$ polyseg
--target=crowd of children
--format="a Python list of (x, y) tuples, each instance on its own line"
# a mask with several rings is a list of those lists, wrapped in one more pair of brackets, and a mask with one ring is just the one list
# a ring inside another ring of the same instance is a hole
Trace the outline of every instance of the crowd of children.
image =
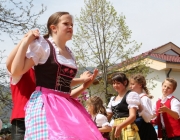
[[(130, 139), (137, 140), (159, 140), (157, 139), (166, 140), (180, 140), (180, 122), (179, 118), (180, 114), (180, 103), (178, 99), (172, 95), (177, 86), (177, 82), (171, 78), (166, 78), (162, 83), (162, 95), (152, 106), (151, 100), (152, 96), (150, 95), (147, 87), (146, 86), (146, 82), (145, 77), (141, 74), (134, 74), (128, 79), (124, 73), (116, 73), (112, 78), (113, 87), (118, 95), (111, 97), (105, 112), (103, 105), (102, 101), (99, 97), (95, 96), (88, 99), (87, 104), (87, 111), (91, 114), (92, 118), (95, 122), (95, 124), (101, 128), (105, 127), (103, 132), (109, 132), (109, 137), (104, 137), (108, 140), (132, 140)], [(156, 125), (158, 131), (155, 130), (154, 125)]]
[[(72, 16), (67, 12), (57, 12), (49, 17), (47, 24), (48, 34), (41, 36), (39, 30), (32, 30), (28, 32), (10, 54), (6, 62), (8, 71), (11, 75), (11, 86), (13, 103), (13, 107), (11, 120), (12, 126), (12, 140), (24, 139), (29, 140), (47, 139), (52, 140), (62, 139), (67, 140), (71, 139), (78, 140), (151, 140), (156, 140), (161, 137), (164, 140), (180, 140), (180, 101), (172, 95), (176, 88), (177, 83), (174, 79), (168, 78), (162, 83), (162, 97), (152, 106), (150, 94), (146, 86), (146, 81), (144, 76), (139, 74), (133, 75), (128, 79), (125, 73), (116, 73), (112, 78), (112, 85), (117, 94), (110, 99), (107, 108), (103, 107), (103, 102), (101, 98), (97, 96), (90, 97), (86, 103), (87, 111), (76, 99), (82, 92), (90, 86), (98, 74), (98, 70), (95, 69), (93, 74), (87, 71), (82, 74), (79, 78), (75, 78), (77, 71), (76, 61), (70, 49), (66, 46), (66, 42), (71, 39), (73, 32), (73, 23)], [(154, 123), (158, 126), (158, 136), (151, 122), (152, 118)], [(80, 85), (75, 88), (71, 88), (76, 85)]]

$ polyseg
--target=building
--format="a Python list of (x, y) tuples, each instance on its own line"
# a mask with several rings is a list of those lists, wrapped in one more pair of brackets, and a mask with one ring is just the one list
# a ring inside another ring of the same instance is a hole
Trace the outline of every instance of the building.
[[(168, 77), (173, 78), (178, 82), (176, 83), (180, 83), (180, 48), (171, 42), (168, 43), (157, 48), (151, 50), (142, 54), (147, 57), (144, 58), (147, 59), (152, 62), (148, 64), (149, 67), (153, 72), (146, 77), (147, 79), (153, 77), (158, 76), (158, 78), (153, 82), (157, 85), (156, 86), (154, 89), (150, 90), (151, 93), (154, 97), (152, 101), (156, 101), (161, 94), (161, 89), (162, 83), (164, 80), (164, 79)], [(174, 93), (175, 96), (180, 99), (180, 93), (179, 95), (180, 87), (178, 85)]]
[[(173, 78), (178, 82), (176, 83), (180, 83), (180, 48), (171, 42), (170, 42), (166, 44), (141, 54), (132, 58), (135, 60), (137, 59), (135, 58), (142, 57), (140, 58), (144, 60), (142, 61), (146, 61), (150, 62), (146, 64), (149, 68), (151, 72), (147, 75), (146, 79), (152, 79), (153, 77), (157, 77), (153, 80), (153, 85), (157, 85), (154, 87), (156, 88), (150, 89), (150, 93), (155, 97), (152, 100), (152, 102), (154, 102), (161, 96), (162, 92), (161, 93), (162, 82), (163, 82), (165, 78), (169, 77)], [(180, 86), (177, 86), (176, 90), (174, 93), (175, 96), (180, 99), (180, 93), (179, 95), (180, 87)], [(115, 67), (120, 71), (122, 71), (123, 67), (122, 64), (117, 64)], [(95, 93), (99, 88), (97, 82), (96, 85), (93, 86), (93, 93)], [(125, 66), (130, 69), (139, 64), (135, 65), (134, 65), (131, 63)], [(103, 95), (99, 95), (103, 98), (104, 98)], [(133, 63), (136, 63), (136, 61), (133, 61)], [(151, 87), (151, 85), (148, 86)]]

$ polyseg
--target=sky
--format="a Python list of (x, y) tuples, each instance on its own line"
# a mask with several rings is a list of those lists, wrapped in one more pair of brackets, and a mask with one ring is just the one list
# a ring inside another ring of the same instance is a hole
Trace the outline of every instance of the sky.
[[(121, 14), (127, 17), (125, 21), (127, 25), (132, 32), (132, 39), (137, 41), (138, 44), (143, 43), (138, 53), (136, 54), (140, 54), (152, 49), (158, 47), (167, 43), (171, 42), (180, 47), (180, 0), (109, 0), (112, 4), (119, 15)], [(46, 24), (48, 18), (52, 14), (58, 11), (66, 11), (70, 12), (74, 16), (79, 16), (81, 10), (84, 6), (84, 0), (69, 0), (65, 1), (61, 0), (43, 0), (43, 4), (48, 7), (46, 11), (39, 20), (39, 23)], [(5, 50), (4, 56), (7, 56), (10, 52), (13, 49), (14, 45), (11, 39), (5, 34), (1, 34), (1, 39), (5, 40), (0, 43), (0, 51)], [(34, 10), (38, 10), (42, 2), (38, 0), (34, 0), (33, 5), (34, 3)], [(70, 48), (73, 47), (72, 40), (66, 43)], [(75, 26), (79, 26), (76, 23)]]

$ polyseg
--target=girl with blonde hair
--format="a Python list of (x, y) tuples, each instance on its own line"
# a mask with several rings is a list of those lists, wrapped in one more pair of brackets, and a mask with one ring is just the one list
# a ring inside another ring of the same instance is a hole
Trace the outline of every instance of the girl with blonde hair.
[(110, 140), (109, 135), (110, 130), (111, 132), (111, 127), (108, 121), (107, 117), (107, 113), (105, 107), (103, 106), (103, 102), (101, 98), (97, 96), (92, 96), (94, 97), (90, 97), (86, 102), (87, 107), (87, 111), (89, 112), (91, 116), (93, 121), (94, 121), (97, 126), (99, 130), (102, 134), (105, 139)]
[(139, 115), (135, 122), (136, 122), (137, 126), (138, 126), (139, 130), (140, 139), (143, 140), (157, 140), (157, 134), (153, 126), (150, 122), (153, 117), (152, 106), (151, 100), (152, 96), (150, 94), (148, 89), (146, 85), (146, 81), (145, 77), (141, 74), (135, 74), (130, 77), (130, 84), (129, 86), (131, 90), (137, 92), (139, 95), (141, 99), (141, 102)]

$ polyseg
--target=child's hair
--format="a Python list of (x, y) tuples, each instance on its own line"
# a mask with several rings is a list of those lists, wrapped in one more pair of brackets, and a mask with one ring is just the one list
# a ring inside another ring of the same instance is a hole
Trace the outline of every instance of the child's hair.
[(136, 75), (132, 75), (130, 79), (132, 79), (137, 83), (141, 85), (143, 90), (144, 90), (150, 99), (154, 98), (152, 97), (154, 96), (150, 95), (149, 91), (146, 85), (146, 81), (145, 77), (141, 74), (134, 74)]
[(166, 78), (162, 84), (163, 85), (165, 81), (166, 81), (170, 82), (173, 86), (174, 92), (176, 90), (177, 84), (176, 80), (175, 80), (172, 78)]
[(50, 34), (51, 36), (52, 34), (50, 26), (53, 25), (57, 25), (59, 23), (59, 19), (62, 15), (66, 15), (70, 13), (67, 12), (57, 12), (53, 14), (49, 17), (47, 24), (48, 33), (44, 35), (44, 38), (48, 38)]
[(107, 113), (105, 107), (103, 106), (103, 102), (101, 98), (97, 96), (93, 96), (89, 98), (86, 102), (87, 105), (93, 105), (94, 108), (93, 113), (94, 114), (100, 113), (106, 116), (107, 116)]
[[(117, 82), (115, 81), (122, 83), (126, 88), (129, 84), (129, 81), (125, 74), (123, 73), (115, 73), (117, 74), (113, 75), (112, 80), (112, 82)], [(126, 83), (125, 84), (125, 82), (126, 82)]]

